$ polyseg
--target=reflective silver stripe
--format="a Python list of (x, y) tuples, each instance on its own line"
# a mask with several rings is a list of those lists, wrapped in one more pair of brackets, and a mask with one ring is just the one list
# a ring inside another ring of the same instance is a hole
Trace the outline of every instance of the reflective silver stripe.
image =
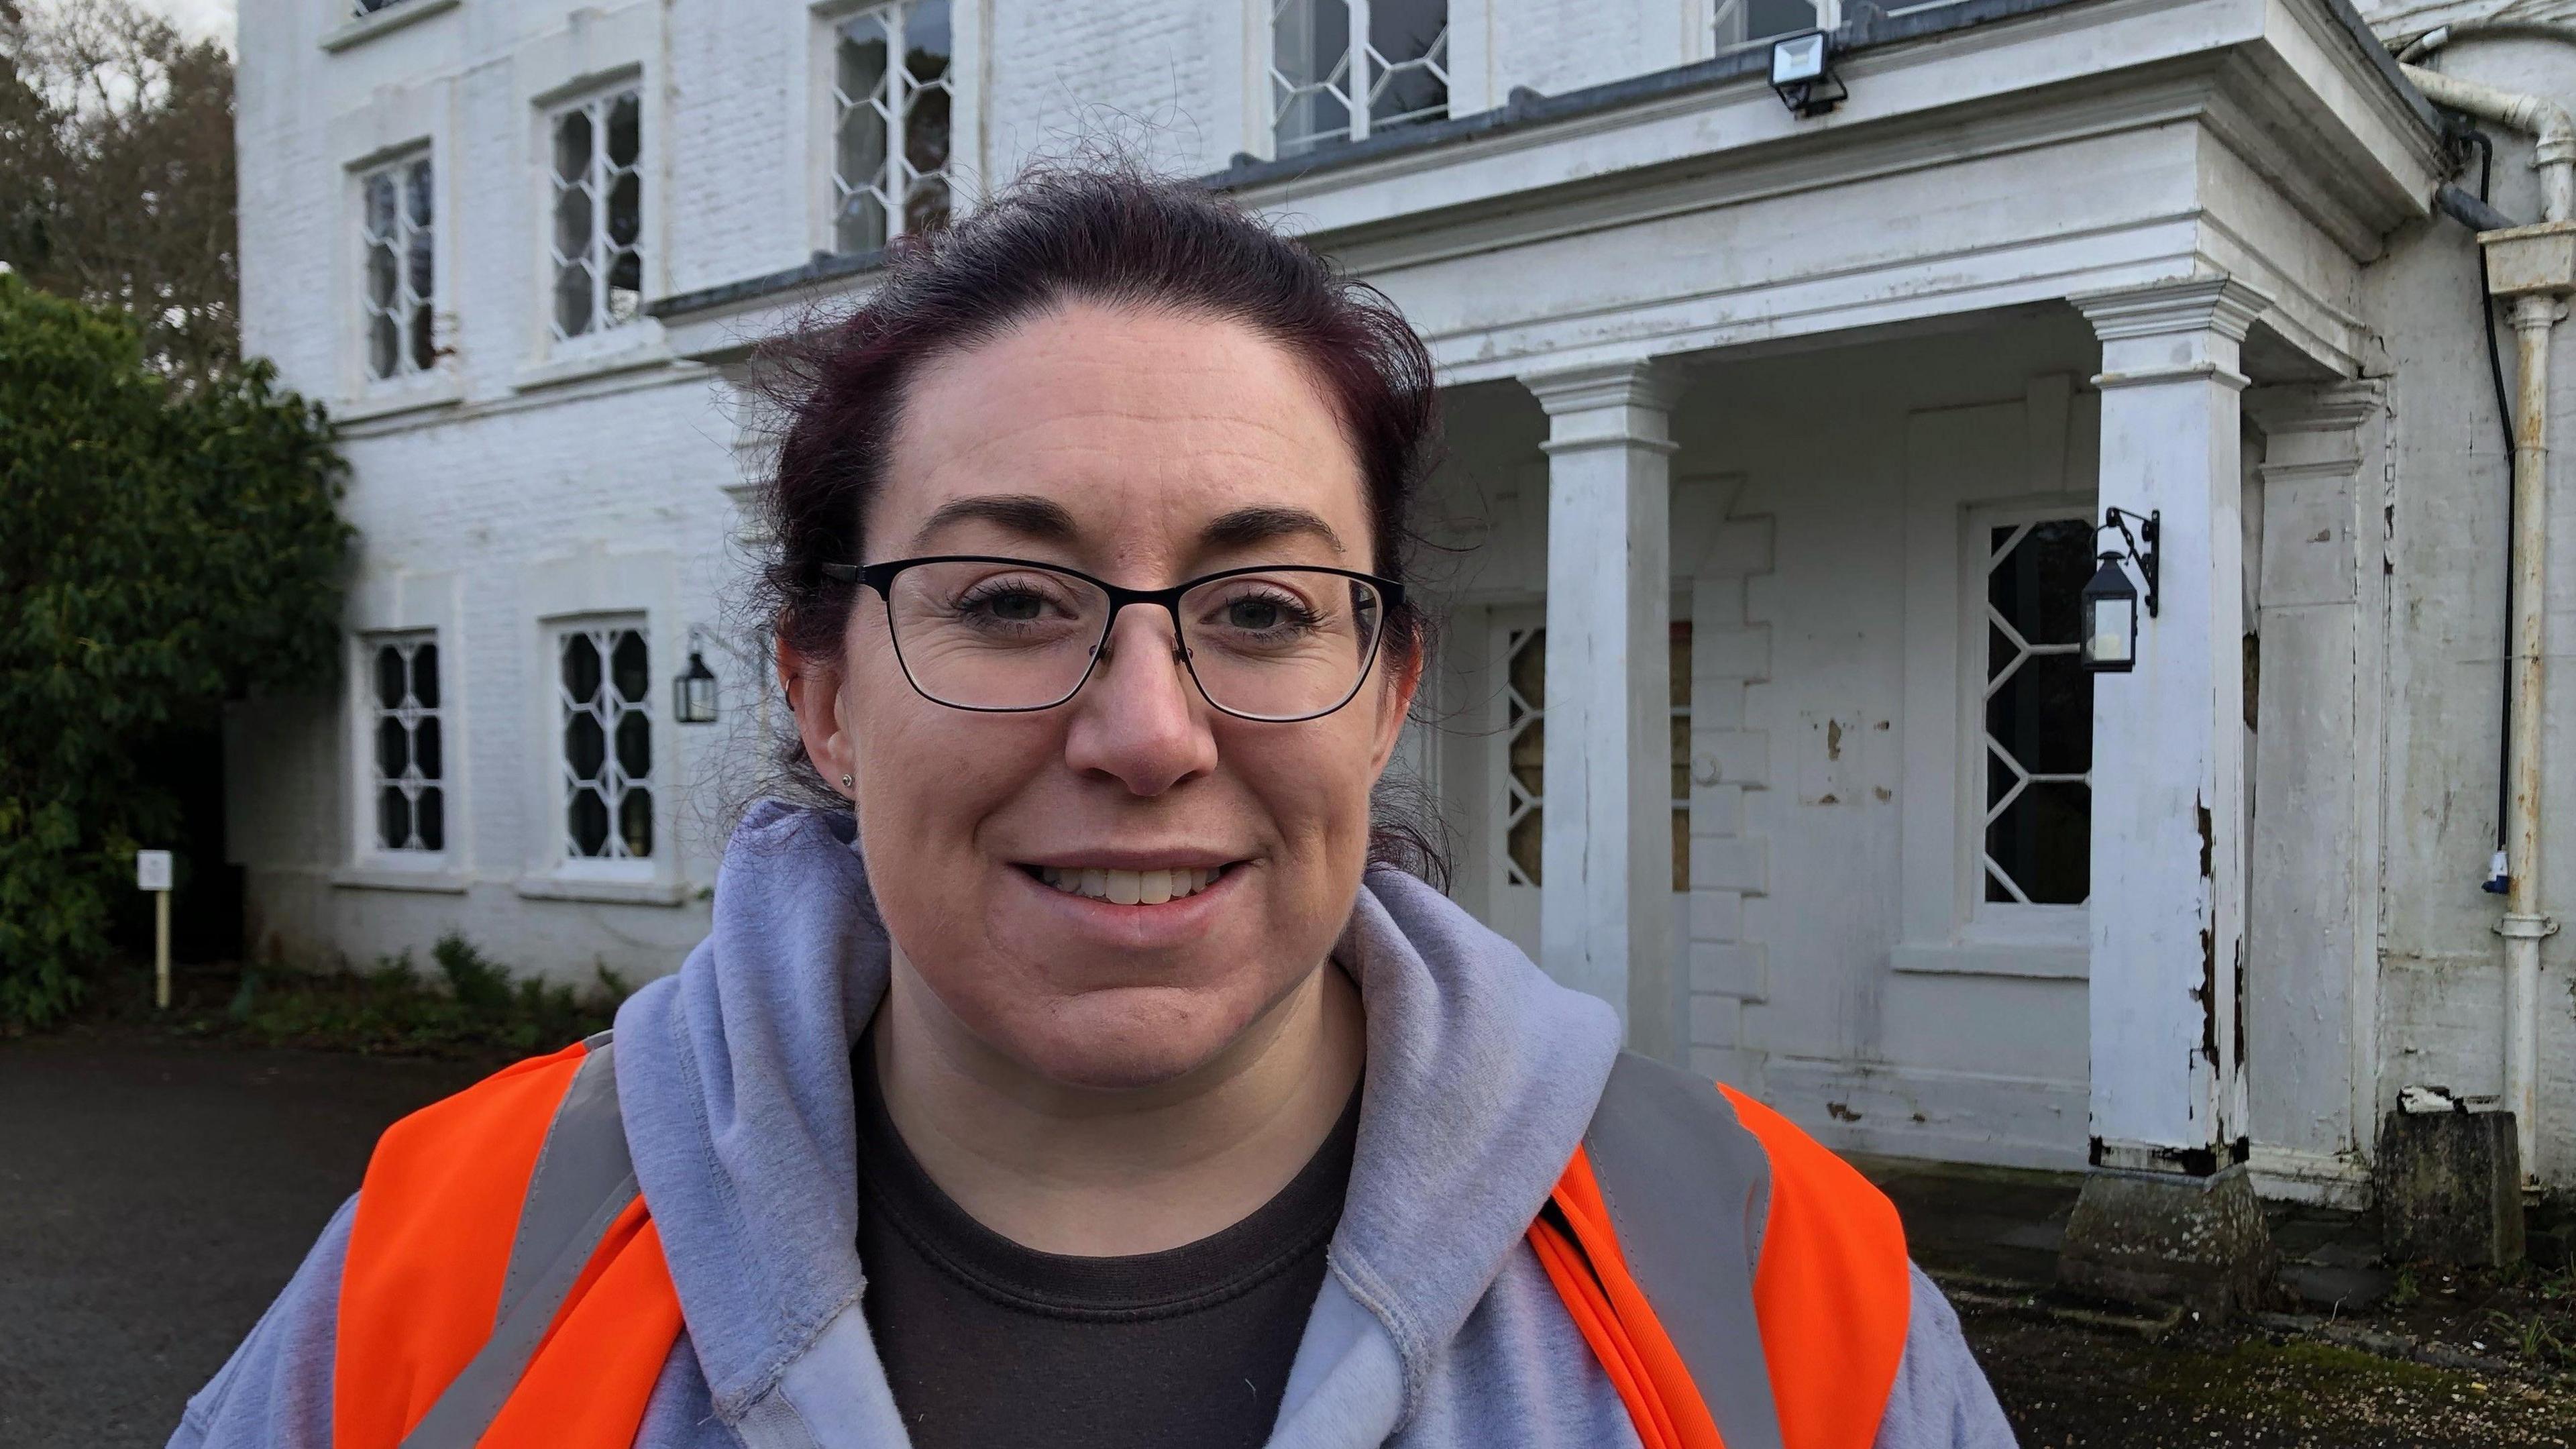
[(590, 1050), (550, 1123), (520, 1215), (492, 1334), (402, 1443), (402, 1449), (472, 1449), (516, 1388), (546, 1330), (610, 1226), (638, 1195), (617, 1103), (612, 1046), (605, 1032), (589, 1041)]
[(1705, 1080), (1632, 1053), (1617, 1058), (1584, 1141), (1627, 1266), (1686, 1365), (1728, 1449), (1780, 1449), (1782, 1442), (1752, 1290), (1771, 1189), (1768, 1155), (1722, 1095)]

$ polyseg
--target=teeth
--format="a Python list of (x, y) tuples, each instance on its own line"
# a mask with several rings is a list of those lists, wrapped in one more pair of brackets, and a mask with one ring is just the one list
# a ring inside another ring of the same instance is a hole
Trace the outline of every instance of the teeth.
[(1038, 871), (1041, 879), (1058, 890), (1124, 905), (1154, 905), (1193, 895), (1215, 883), (1223, 874), (1222, 868), (1179, 868), (1139, 871), (1045, 867)]

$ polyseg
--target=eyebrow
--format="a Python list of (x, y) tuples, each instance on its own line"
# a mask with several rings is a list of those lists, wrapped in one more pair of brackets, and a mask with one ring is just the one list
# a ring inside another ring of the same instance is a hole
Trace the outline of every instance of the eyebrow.
[(1302, 508), (1274, 505), (1255, 505), (1232, 510), (1209, 523), (1201, 532), (1201, 543), (1216, 549), (1240, 549), (1300, 534), (1319, 539), (1338, 556), (1348, 552), (1340, 538), (1321, 516)]
[(1051, 500), (1033, 495), (982, 495), (951, 500), (937, 508), (914, 534), (911, 546), (919, 548), (931, 535), (952, 524), (971, 521), (987, 522), (1032, 540), (1069, 544), (1079, 532), (1071, 512)]
[[(1080, 533), (1074, 515), (1055, 501), (1035, 495), (979, 495), (951, 500), (934, 510), (912, 537), (915, 548), (941, 529), (961, 522), (982, 521), (1032, 540), (1053, 543), (1072, 543)], [(1303, 508), (1281, 505), (1251, 505), (1224, 513), (1201, 529), (1201, 544), (1212, 549), (1242, 549), (1301, 534), (1321, 541), (1338, 556), (1348, 551), (1335, 530), (1319, 515)]]

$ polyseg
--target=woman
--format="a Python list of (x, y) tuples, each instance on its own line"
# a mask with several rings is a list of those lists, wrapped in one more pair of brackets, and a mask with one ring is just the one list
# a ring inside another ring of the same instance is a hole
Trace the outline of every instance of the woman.
[(1382, 298), (1195, 188), (1111, 173), (1036, 176), (895, 259), (877, 292), (811, 356), (770, 487), (776, 650), (808, 777), (837, 808), (757, 807), (728, 848), (709, 940), (620, 1011), (614, 1036), (519, 1066), (388, 1131), (361, 1190), (233, 1361), (191, 1404), (175, 1445), (1113, 1445), (2001, 1445), (2011, 1438), (1940, 1294), (1907, 1263), (1892, 1211), (1862, 1179), (1760, 1107), (1618, 1052), (1618, 1023), (1383, 857), (1370, 803), (1422, 674), (1426, 630), (1403, 586), (1406, 513), (1437, 433), (1423, 346)]

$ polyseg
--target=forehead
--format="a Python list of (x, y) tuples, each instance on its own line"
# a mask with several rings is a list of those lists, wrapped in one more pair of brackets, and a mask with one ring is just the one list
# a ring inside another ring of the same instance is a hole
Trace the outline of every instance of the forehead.
[[(1234, 321), (1193, 314), (1077, 303), (1036, 316), (991, 341), (938, 359), (912, 381), (890, 448), (886, 478), (869, 510), (869, 550), (876, 558), (934, 551), (970, 552), (1040, 540), (1089, 564), (1179, 567), (1210, 550), (1210, 524), (1251, 511), (1302, 512), (1320, 520), (1340, 544), (1303, 536), (1284, 550), (1347, 567), (1369, 568), (1368, 508), (1356, 455), (1318, 379), (1289, 349)], [(973, 501), (988, 498), (1033, 499), (1056, 505), (1071, 536), (1031, 541), (1008, 510), (976, 510)]]

